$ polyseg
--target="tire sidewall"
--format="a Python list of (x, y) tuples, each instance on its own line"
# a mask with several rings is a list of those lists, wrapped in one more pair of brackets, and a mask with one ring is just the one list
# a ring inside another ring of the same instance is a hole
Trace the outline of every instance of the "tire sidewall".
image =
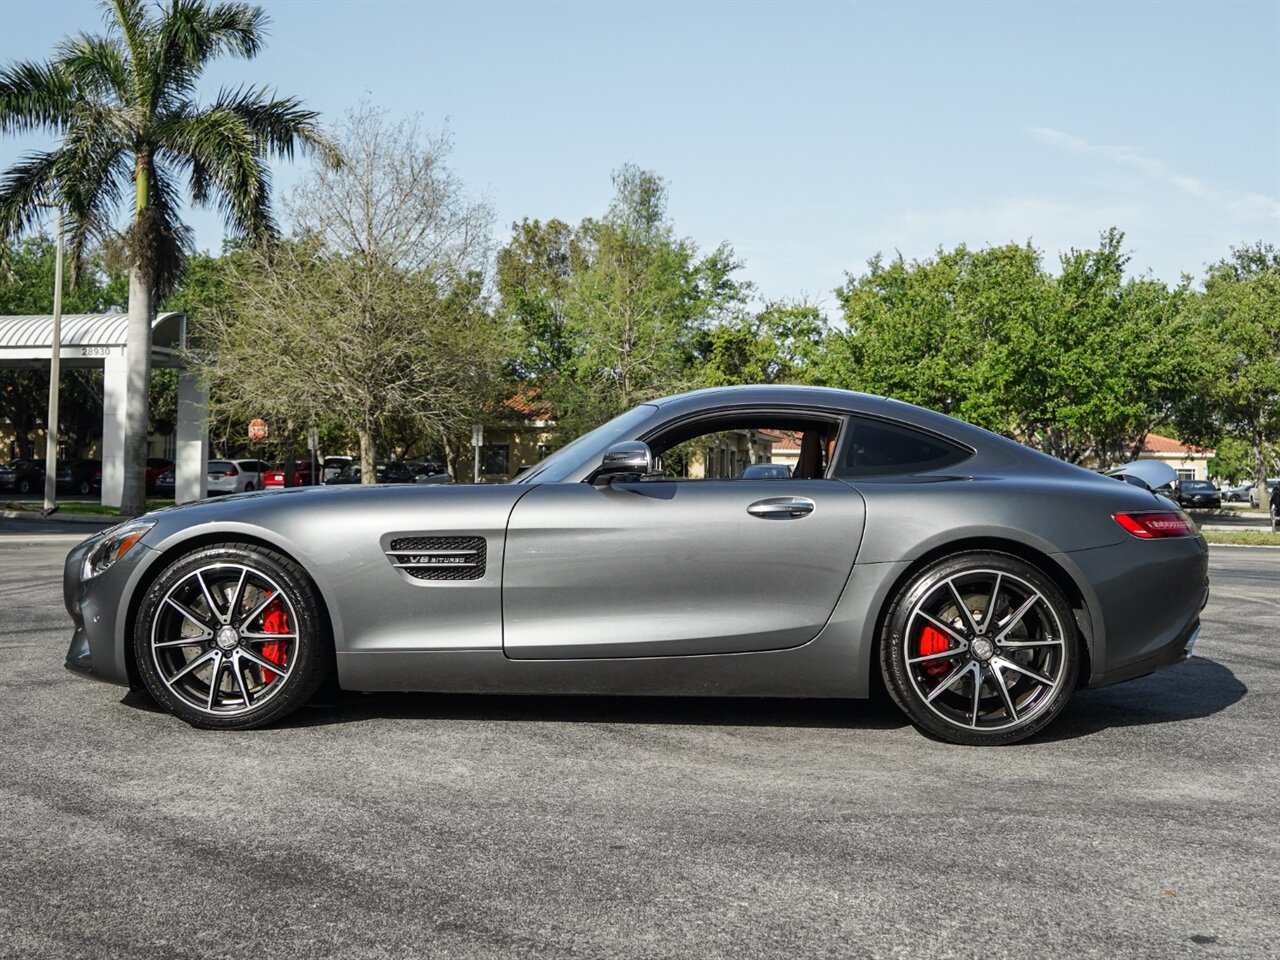
[[(885, 683), (893, 699), (917, 728), (934, 737), (951, 743), (986, 746), (1014, 743), (1036, 734), (1056, 718), (1074, 692), (1080, 667), (1080, 637), (1071, 607), (1060, 588), (1037, 567), (1013, 555), (990, 551), (973, 551), (942, 558), (916, 573), (898, 594), (887, 616), (881, 639), (881, 664)], [(1061, 624), (1068, 642), (1063, 646), (1064, 674), (1062, 682), (1052, 699), (1029, 721), (1008, 729), (985, 731), (959, 727), (945, 721), (924, 704), (911, 681), (903, 642), (908, 616), (917, 603), (942, 581), (961, 572), (975, 569), (989, 569), (1019, 577), (1033, 586), (1048, 602)]]
[[(333, 657), (331, 634), (314, 586), (297, 564), (273, 551), (255, 544), (229, 543), (200, 548), (171, 562), (149, 586), (135, 619), (132, 641), (137, 670), (149, 692), (162, 707), (194, 726), (209, 729), (251, 729), (271, 723), (303, 705), (328, 675)], [(166, 594), (174, 585), (195, 570), (219, 563), (238, 564), (254, 568), (275, 581), (288, 596), (295, 614), (298, 637), (293, 668), (289, 675), (276, 681), (287, 685), (262, 706), (234, 716), (215, 716), (196, 709), (172, 693), (161, 680), (150, 647), (152, 625)]]

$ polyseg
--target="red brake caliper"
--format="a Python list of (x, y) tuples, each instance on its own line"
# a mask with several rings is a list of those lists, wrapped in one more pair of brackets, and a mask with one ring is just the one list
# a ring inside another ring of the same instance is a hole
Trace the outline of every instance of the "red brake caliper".
[[(944, 633), (931, 626), (926, 626), (922, 629), (919, 641), (919, 655), (923, 656), (943, 652), (950, 648), (950, 642)], [(949, 660), (941, 658), (936, 660), (924, 662), (919, 665), (926, 674), (932, 677), (936, 677), (948, 672), (951, 668)]]
[[(286, 634), (291, 632), (289, 624), (288, 614), (281, 599), (277, 597), (268, 604), (261, 617), (262, 633), (269, 634)], [(266, 660), (281, 666), (285, 665), (288, 646), (288, 641), (281, 640), (265, 642), (260, 652)], [(276, 673), (263, 669), (263, 684), (272, 682), (276, 678)]]

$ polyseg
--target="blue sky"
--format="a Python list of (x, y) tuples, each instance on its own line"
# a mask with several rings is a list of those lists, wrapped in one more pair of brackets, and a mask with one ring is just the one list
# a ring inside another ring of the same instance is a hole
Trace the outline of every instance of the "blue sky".
[[(1174, 282), (1183, 271), (1198, 275), (1233, 244), (1261, 240), (1280, 243), (1280, 2), (1146, 3), (438, 3), (379, 0), (265, 0), (273, 24), (267, 50), (254, 61), (219, 61), (207, 76), (207, 91), (241, 83), (273, 85), (333, 118), (365, 97), (397, 116), (419, 113), (427, 127), (452, 130), (455, 171), (494, 207), (498, 242), (521, 217), (576, 220), (603, 212), (611, 195), (610, 171), (632, 161), (666, 177), (675, 229), (705, 248), (729, 240), (764, 298), (808, 296), (832, 308), (831, 290), (878, 251), (924, 258), (940, 246), (1032, 240), (1054, 264), (1059, 250), (1090, 245), (1112, 224), (1126, 231), (1133, 269)], [(101, 13), (91, 0), (0, 0), (0, 61), (46, 57), (66, 32), (100, 29)], [(190, 217), (200, 247), (217, 249), (222, 235), (215, 215), (196, 211)], [(38, 140), (0, 139), (0, 163), (6, 166)], [(299, 163), (277, 175), (285, 191), (306, 166)]]

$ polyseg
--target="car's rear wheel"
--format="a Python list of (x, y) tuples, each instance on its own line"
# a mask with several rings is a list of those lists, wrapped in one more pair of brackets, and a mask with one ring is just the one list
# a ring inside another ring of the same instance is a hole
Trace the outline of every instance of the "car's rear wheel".
[(303, 705), (323, 682), (333, 662), (331, 638), (315, 588), (299, 566), (275, 551), (253, 544), (234, 543), (210, 546), (181, 557), (162, 572), (147, 592), (139, 611), (133, 637), (138, 670), (149, 692), (165, 708), (196, 727), (248, 730), (275, 721)]
[(1045, 728), (1060, 712), (1073, 692), (1079, 667), (1079, 642), (1071, 609), (1060, 589), (1036, 567), (1014, 556), (992, 552), (969, 552), (945, 558), (923, 569), (902, 588), (889, 611), (881, 641), (882, 672), (893, 699), (919, 729), (950, 742), (973, 745), (997, 745), (1017, 742)]
[(30, 492), (31, 486), (30, 481), (24, 478), (18, 482), (17, 487), (19, 492), (25, 494)]

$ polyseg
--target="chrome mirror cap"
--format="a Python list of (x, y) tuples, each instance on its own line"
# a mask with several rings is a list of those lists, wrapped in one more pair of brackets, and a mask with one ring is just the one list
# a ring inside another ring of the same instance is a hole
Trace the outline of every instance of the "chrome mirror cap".
[(639, 441), (621, 441), (608, 447), (604, 453), (597, 475), (602, 477), (620, 474), (635, 474), (646, 475), (652, 473), (654, 464), (652, 452), (646, 443)]

